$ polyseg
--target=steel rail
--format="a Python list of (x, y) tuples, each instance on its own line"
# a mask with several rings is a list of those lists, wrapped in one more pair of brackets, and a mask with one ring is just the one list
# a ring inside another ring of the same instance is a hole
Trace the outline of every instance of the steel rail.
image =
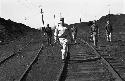
[[(87, 42), (83, 40), (84, 39), (77, 38), (81, 40), (80, 41), (86, 44), (92, 49), (93, 49), (93, 50), (98, 58), (101, 58), (99, 60), (101, 61), (102, 59), (102, 61), (106, 66), (107, 64), (107, 68), (115, 79), (115, 81), (124, 81), (118, 73), (112, 66), (109, 62), (104, 59), (96, 50), (94, 47)], [(65, 71), (68, 67), (68, 59), (63, 65), (58, 76), (57, 75), (57, 80), (55, 81), (65, 81), (64, 77), (65, 78), (68, 76), (65, 76), (65, 72), (64, 74)], [(81, 60), (84, 61), (86, 60)]]
[(114, 77), (115, 75), (116, 81), (123, 81), (123, 80), (119, 74), (118, 73), (109, 62), (98, 53), (94, 47), (84, 40), (79, 38), (81, 41), (85, 43), (93, 49), (94, 51), (102, 60), (109, 68), (108, 67), (109, 71), (113, 74)]
[(43, 48), (43, 44), (38, 51), (36, 56), (34, 57), (33, 62), (32, 60), (26, 69), (18, 80), (14, 80), (17, 81), (24, 81), (25, 77), (25, 76), (30, 70), (30, 69), (33, 65), (34, 63), (35, 65), (35, 61), (38, 59), (39, 55)]
[(31, 41), (26, 44), (22, 49), (12, 54), (11, 54), (5, 58), (1, 58), (0, 61), (0, 65), (6, 61), (6, 60), (10, 59), (10, 58), (15, 56), (16, 55), (20, 52), (26, 47), (34, 40), (32, 38)]

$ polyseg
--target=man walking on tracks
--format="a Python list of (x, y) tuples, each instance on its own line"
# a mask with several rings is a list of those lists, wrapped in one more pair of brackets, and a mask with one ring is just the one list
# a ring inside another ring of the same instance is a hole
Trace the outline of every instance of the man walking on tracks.
[(62, 60), (64, 61), (66, 59), (68, 50), (68, 43), (67, 45), (68, 41), (69, 34), (69, 30), (64, 24), (64, 18), (60, 18), (60, 23), (59, 23), (56, 31), (59, 33), (55, 34), (57, 38), (58, 37), (59, 37), (59, 41), (62, 47), (61, 51), (62, 55)]
[(48, 44), (51, 45), (52, 45), (52, 31), (51, 26), (50, 28), (48, 23), (47, 26), (45, 30), (47, 35)]
[(44, 36), (46, 35), (46, 28), (44, 27), (42, 27), (42, 31)]
[(77, 28), (74, 24), (73, 27), (71, 29), (73, 41), (76, 43), (77, 30)]
[(111, 42), (111, 40), (112, 30), (113, 30), (111, 25), (108, 19), (106, 26), (105, 25), (106, 33), (107, 41), (110, 42)]
[(55, 26), (54, 31), (54, 43), (58, 43), (56, 42), (59, 41), (58, 36), (58, 32), (59, 34), (58, 29), (59, 25), (57, 26)]
[(93, 40), (95, 46), (97, 46), (98, 36), (98, 30), (99, 32), (98, 27), (96, 24), (96, 21), (94, 20), (92, 25), (91, 28), (91, 36)]

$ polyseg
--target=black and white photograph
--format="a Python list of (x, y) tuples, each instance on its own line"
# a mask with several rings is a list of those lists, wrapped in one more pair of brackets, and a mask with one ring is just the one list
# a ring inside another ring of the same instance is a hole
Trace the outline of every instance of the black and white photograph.
[(0, 0), (0, 81), (125, 81), (125, 0)]

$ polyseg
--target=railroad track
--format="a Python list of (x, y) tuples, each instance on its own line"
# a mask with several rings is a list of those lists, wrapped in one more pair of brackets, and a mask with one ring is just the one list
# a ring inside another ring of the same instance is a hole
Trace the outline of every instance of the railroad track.
[(28, 73), (31, 69), (32, 66), (37, 62), (39, 55), (42, 51), (43, 47), (41, 47), (38, 51), (36, 55), (32, 61), (31, 61), (29, 65), (26, 69), (22, 74), (18, 80), (14, 80), (17, 81), (25, 81), (26, 80), (25, 76), (26, 77)]
[(26, 44), (23, 48), (22, 47), (20, 51), (19, 49), (16, 53), (15, 51), (14, 53), (9, 55), (4, 58), (1, 58), (0, 61), (0, 65), (6, 61), (7, 60), (13, 57), (22, 51), (24, 50), (22, 49), (25, 49), (31, 42), (32, 40), (33, 42), (33, 38), (31, 41)]
[[(0, 49), (0, 52), (1, 54), (0, 54), (0, 65), (8, 59), (16, 55), (17, 54), (24, 50), (26, 47), (28, 47), (28, 46), (31, 42), (33, 42), (33, 40), (36, 38), (33, 38), (33, 34), (29, 34), (29, 35), (21, 38), (22, 38), (15, 41), (12, 41), (11, 43), (9, 43), (9, 45), (6, 45), (4, 47), (2, 47), (2, 49)], [(6, 47), (9, 47), (7, 48), (8, 50), (4, 50)], [(9, 48), (9, 49), (8, 48)]]
[[(26, 48), (33, 40), (33, 38), (29, 40), (25, 43), (24, 44), (26, 45), (18, 49), (14, 49), (13, 52), (14, 53), (6, 54), (2, 54), (7, 56), (2, 56), (0, 59), (0, 65), (6, 61), (7, 60), (13, 57), (20, 52)], [(15, 46), (13, 43), (11, 46)], [(23, 39), (22, 37), (21, 39)], [(17, 44), (18, 44), (18, 43), (17, 42)]]
[(93, 47), (89, 44), (83, 40), (81, 39), (77, 39), (79, 40), (78, 43), (80, 44), (70, 45), (69, 56), (68, 56), (66, 61), (65, 62), (62, 70), (57, 80), (58, 81), (123, 81), (123, 80), (116, 70), (113, 68), (111, 64), (96, 51), (94, 47)]
[[(36, 61), (43, 47), (43, 45), (41, 41), (41, 39), (37, 38), (40, 40), (33, 40), (33, 39), (28, 42), (22, 49), (16, 52), (5, 57), (0, 59), (0, 69), (1, 67), (0, 72), (0, 81), (23, 81), (23, 79), (30, 68)], [(34, 39), (36, 39), (35, 37)]]
[(125, 57), (124, 52), (125, 54), (125, 45), (124, 41), (117, 41), (114, 39), (113, 41), (109, 43), (110, 42), (106, 42), (103, 40), (99, 41), (98, 46), (98, 48), (96, 50), (100, 53), (102, 57), (106, 59), (111, 65), (119, 74), (122, 78), (123, 79), (124, 79), (123, 81), (125, 81), (125, 60), (124, 57)]

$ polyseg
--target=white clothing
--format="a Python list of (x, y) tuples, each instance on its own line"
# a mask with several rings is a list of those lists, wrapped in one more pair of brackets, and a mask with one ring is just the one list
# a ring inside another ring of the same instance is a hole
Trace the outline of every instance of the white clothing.
[(61, 51), (62, 53), (62, 59), (65, 59), (66, 58), (67, 46), (68, 39), (61, 37), (60, 36), (64, 33), (67, 28), (62, 26), (60, 23), (58, 27), (56, 27), (54, 35), (55, 37), (54, 38), (56, 42), (57, 38), (58, 37), (59, 37), (59, 41), (62, 47)]

